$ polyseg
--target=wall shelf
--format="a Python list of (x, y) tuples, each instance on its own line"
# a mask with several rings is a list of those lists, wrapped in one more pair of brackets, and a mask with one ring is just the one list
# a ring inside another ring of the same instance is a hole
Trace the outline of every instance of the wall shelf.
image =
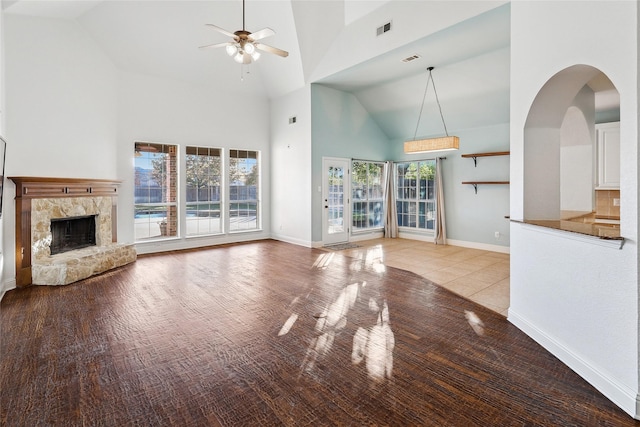
[(478, 153), (474, 153), (462, 154), (461, 157), (464, 158), (472, 158), (474, 161), (474, 167), (477, 167), (477, 159), (478, 157), (482, 157), (503, 156), (510, 155), (510, 151), (502, 151), (500, 152), (492, 152)]
[(480, 185), (508, 185), (510, 181), (465, 181), (461, 184), (466, 184), (473, 185), (476, 195), (477, 193), (477, 186)]

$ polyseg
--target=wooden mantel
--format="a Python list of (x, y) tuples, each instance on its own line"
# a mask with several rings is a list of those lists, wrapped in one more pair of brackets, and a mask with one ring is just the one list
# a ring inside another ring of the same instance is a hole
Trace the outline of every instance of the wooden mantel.
[(16, 273), (16, 287), (23, 287), (32, 284), (31, 265), (31, 199), (46, 198), (103, 197), (112, 197), (112, 241), (117, 243), (117, 200), (118, 186), (122, 181), (98, 179), (68, 178), (36, 177), (8, 177), (16, 184), (15, 223), (15, 251)]

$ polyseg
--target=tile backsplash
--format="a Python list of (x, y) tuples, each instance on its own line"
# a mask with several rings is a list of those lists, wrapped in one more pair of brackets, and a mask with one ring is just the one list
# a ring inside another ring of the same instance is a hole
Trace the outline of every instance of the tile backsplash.
[(596, 190), (596, 217), (605, 217), (609, 219), (620, 219), (620, 190)]

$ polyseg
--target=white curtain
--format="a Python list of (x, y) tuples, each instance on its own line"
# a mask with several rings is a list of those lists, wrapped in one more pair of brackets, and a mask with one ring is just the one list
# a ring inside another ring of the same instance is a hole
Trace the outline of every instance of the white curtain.
[(434, 239), (434, 243), (445, 245), (447, 244), (446, 236), (445, 207), (442, 174), (442, 158), (437, 158), (436, 161), (436, 227)]
[(393, 162), (387, 161), (385, 164), (385, 217), (384, 238), (398, 238), (397, 208), (396, 203), (396, 198), (394, 180)]

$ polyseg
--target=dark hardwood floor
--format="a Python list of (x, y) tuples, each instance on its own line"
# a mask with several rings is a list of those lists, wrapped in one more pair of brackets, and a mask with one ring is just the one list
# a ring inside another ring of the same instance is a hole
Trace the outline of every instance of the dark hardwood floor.
[(332, 425), (375, 426), (611, 426), (640, 425), (559, 361), (506, 321), (504, 317), (447, 291), (414, 274), (333, 253), (272, 241), (258, 242), (140, 257), (136, 263), (71, 285), (56, 287), (37, 286), (9, 291), (1, 301), (0, 421), (7, 426), (269, 426), (273, 425), (306, 426)]

